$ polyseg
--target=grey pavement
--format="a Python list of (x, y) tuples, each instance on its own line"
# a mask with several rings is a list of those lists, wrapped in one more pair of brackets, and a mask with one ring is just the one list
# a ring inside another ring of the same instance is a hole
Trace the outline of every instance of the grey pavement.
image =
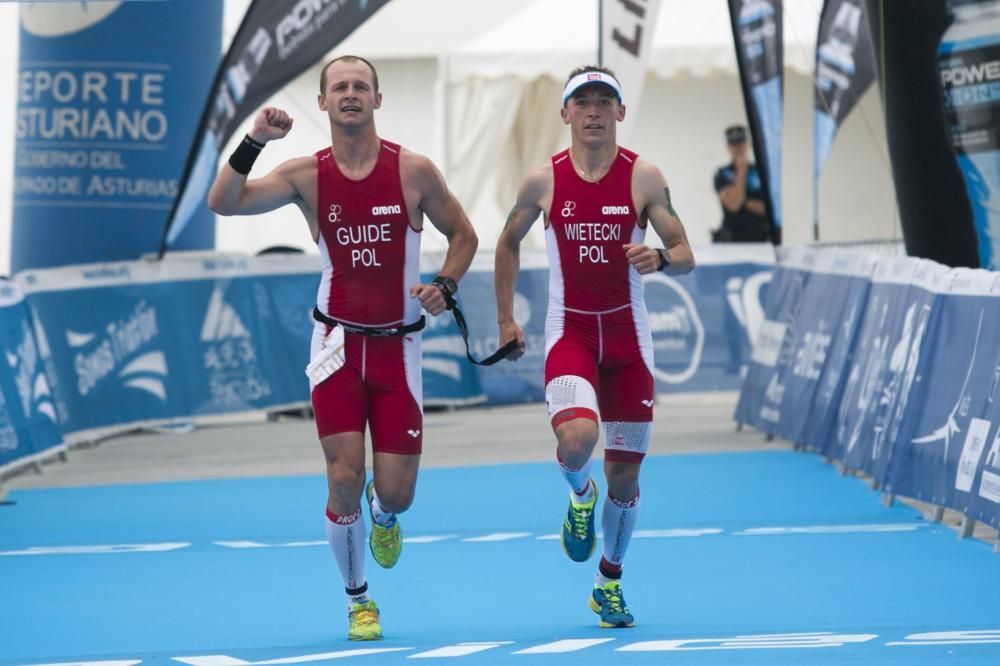
[[(7, 489), (58, 487), (238, 477), (324, 474), (323, 461), (312, 419), (286, 418), (269, 423), (263, 414), (216, 419), (185, 433), (144, 431), (116, 436), (86, 447), (70, 449), (64, 461), (56, 461), (22, 473), (4, 482)], [(423, 467), (437, 467), (554, 460), (554, 440), (543, 403), (498, 407), (475, 407), (427, 412), (425, 417)], [(656, 407), (651, 454), (703, 453), (787, 448), (787, 442), (766, 442), (761, 434), (751, 431), (736, 432), (732, 416), (738, 396), (737, 392), (660, 395)]]

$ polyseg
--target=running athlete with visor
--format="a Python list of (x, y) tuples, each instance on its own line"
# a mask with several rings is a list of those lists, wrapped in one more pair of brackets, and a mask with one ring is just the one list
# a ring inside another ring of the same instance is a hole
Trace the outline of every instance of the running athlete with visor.
[[(509, 359), (514, 361), (525, 353), (524, 332), (514, 318), (514, 289), (519, 269), (519, 245), (539, 215), (543, 214), (550, 268), (549, 299), (546, 322), (545, 389), (549, 417), (557, 439), (556, 462), (570, 488), (570, 501), (560, 538), (566, 554), (574, 561), (588, 561), (596, 547), (595, 513), (599, 490), (591, 475), (591, 457), (603, 428), (605, 454), (604, 469), (609, 488), (601, 510), (603, 550), (589, 604), (603, 627), (629, 627), (635, 623), (621, 590), (622, 563), (639, 514), (639, 470), (649, 445), (655, 395), (652, 343), (641, 275), (660, 271), (670, 274), (688, 273), (695, 267), (693, 254), (660, 169), (617, 144), (617, 124), (626, 116), (620, 84), (608, 68), (589, 66), (572, 71), (564, 89), (560, 114), (571, 133), (571, 146), (526, 175), (496, 246), (495, 282), (500, 340), (519, 342)], [(656, 249), (643, 244), (647, 226), (651, 226), (666, 248)]]
[[(373, 640), (383, 637), (378, 607), (369, 594), (364, 570), (366, 529), (359, 500), (364, 493), (372, 524), (368, 546), (379, 566), (393, 567), (401, 554), (402, 534), (397, 518), (413, 501), (422, 443), (421, 308), (435, 317), (443, 312), (472, 260), (478, 241), (471, 223), (434, 165), (427, 158), (377, 136), (373, 114), (382, 104), (376, 69), (365, 58), (342, 55), (322, 67), (318, 106), (328, 116), (332, 144), (311, 155), (287, 160), (262, 178), (247, 179), (254, 160), (266, 143), (284, 138), (292, 128), (292, 119), (285, 111), (271, 107), (260, 110), (248, 135), (219, 173), (209, 195), (209, 207), (221, 215), (254, 215), (294, 203), (301, 211), (319, 248), (323, 268), (317, 299), (311, 357), (315, 362), (335, 351), (344, 364), (326, 378), (311, 375), (312, 405), (327, 466), (326, 534), (346, 589), (350, 640)], [(448, 238), (448, 250), (440, 273), (431, 284), (420, 283), (419, 250), (424, 216)], [(371, 432), (373, 479), (365, 485), (365, 426)]]

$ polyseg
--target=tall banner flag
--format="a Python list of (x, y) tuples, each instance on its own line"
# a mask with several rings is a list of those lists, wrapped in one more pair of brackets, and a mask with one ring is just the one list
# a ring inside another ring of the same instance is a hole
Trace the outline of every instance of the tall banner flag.
[(773, 224), (773, 242), (780, 245), (782, 228), (781, 213), (781, 159), (783, 124), (783, 59), (782, 0), (729, 0), (730, 15), (746, 110), (751, 132), (754, 152), (765, 193), (765, 206)]
[(995, 3), (948, 0), (952, 21), (942, 38), (938, 48), (939, 65), (945, 112), (954, 151), (964, 179), (973, 216), (980, 266), (990, 270), (1000, 270), (1000, 83), (1000, 7)]
[(199, 209), (214, 178), (220, 151), (231, 137), (238, 123), (252, 113), (287, 82), (319, 60), (390, 0), (253, 0), (216, 74), (211, 93), (202, 114), (201, 122), (188, 156), (178, 195), (163, 231), (160, 255), (172, 246)]
[(819, 177), (838, 128), (875, 79), (876, 73), (875, 60), (866, 8), (863, 0), (826, 0), (821, 13), (817, 41), (814, 105), (814, 144), (815, 148), (814, 179), (816, 195), (814, 199), (814, 239), (818, 239), (818, 201)]
[(600, 33), (599, 56), (600, 64), (609, 68), (614, 72), (622, 87), (628, 111), (618, 130), (619, 142), (628, 143), (635, 124), (641, 99), (658, 16), (661, 4), (660, 0), (647, 0), (641, 3), (618, 0), (600, 0)]

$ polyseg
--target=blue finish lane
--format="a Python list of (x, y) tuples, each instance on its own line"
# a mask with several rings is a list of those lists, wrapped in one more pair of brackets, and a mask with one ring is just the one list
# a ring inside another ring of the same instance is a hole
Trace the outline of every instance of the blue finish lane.
[(568, 494), (553, 464), (524, 464), (425, 470), (421, 473), (415, 506), (401, 518), (407, 540), (399, 565), (385, 572), (368, 557), (366, 567), (372, 594), (381, 608), (386, 640), (362, 644), (347, 641), (345, 600), (337, 571), (323, 534), (325, 479), (313, 476), (15, 491), (0, 513), (0, 666), (81, 663), (216, 666), (323, 663), (402, 664), (414, 659), (461, 664), (843, 664), (1000, 664), (1000, 558), (982, 542), (957, 540), (954, 530), (926, 522), (908, 506), (884, 507), (862, 481), (839, 476), (815, 456), (790, 451), (650, 457), (643, 467), (641, 516), (626, 561), (623, 589), (638, 626), (625, 630), (601, 630), (586, 604), (599, 554), (585, 565), (569, 562), (557, 540)]

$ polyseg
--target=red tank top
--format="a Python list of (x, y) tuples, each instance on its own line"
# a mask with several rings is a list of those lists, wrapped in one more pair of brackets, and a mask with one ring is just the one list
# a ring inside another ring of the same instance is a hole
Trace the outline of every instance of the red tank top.
[(320, 237), (318, 243), (323, 263), (323, 274), (317, 299), (317, 306), (332, 317), (346, 322), (371, 326), (388, 326), (401, 323), (411, 323), (419, 317), (420, 303), (409, 297), (409, 287), (419, 282), (419, 231), (411, 227), (404, 198), (399, 169), (400, 145), (382, 140), (376, 164), (371, 173), (359, 180), (351, 180), (341, 172), (329, 147), (317, 152), (318, 191), (317, 212)]
[(631, 303), (630, 267), (622, 247), (626, 243), (642, 242), (644, 227), (639, 227), (632, 197), (632, 175), (637, 153), (619, 147), (617, 156), (606, 175), (597, 182), (586, 181), (577, 174), (567, 149), (551, 157), (554, 176), (553, 195), (546, 232), (550, 261), (550, 271), (557, 271), (550, 280), (550, 299), (568, 308), (598, 313)]

